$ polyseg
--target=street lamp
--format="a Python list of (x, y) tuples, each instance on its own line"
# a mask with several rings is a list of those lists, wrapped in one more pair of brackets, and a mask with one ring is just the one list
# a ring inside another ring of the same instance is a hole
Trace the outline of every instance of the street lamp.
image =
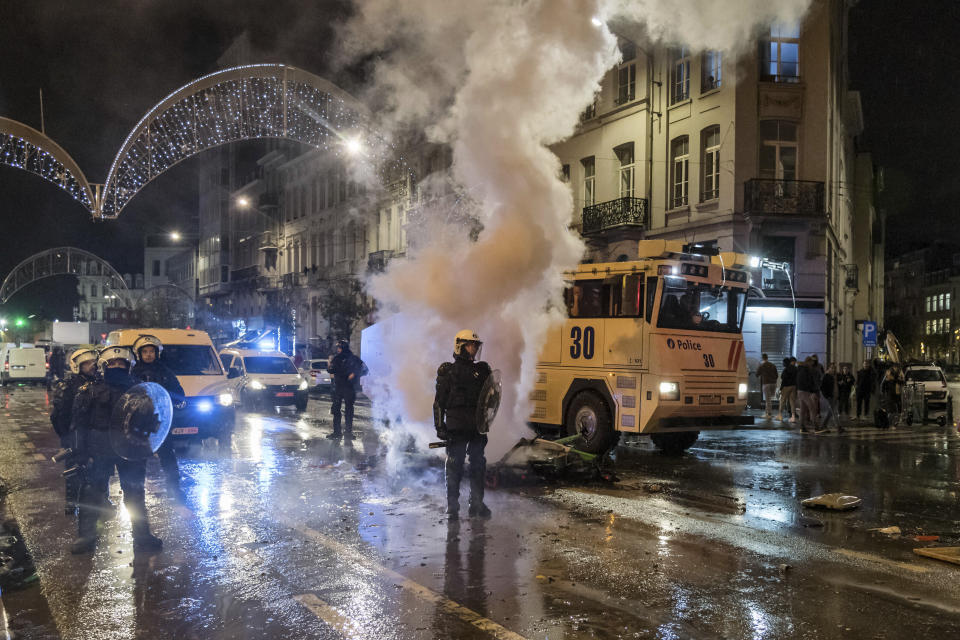
[(179, 242), (179, 241), (182, 237), (180, 233), (176, 231), (174, 231), (170, 233), (170, 238), (175, 242)]
[(362, 152), (363, 147), (362, 143), (358, 137), (354, 137), (345, 139), (344, 144), (346, 150), (348, 154), (353, 156), (358, 155)]
[(251, 202), (249, 198), (245, 196), (241, 196), (237, 198), (237, 203), (238, 207), (245, 209), (250, 207)]

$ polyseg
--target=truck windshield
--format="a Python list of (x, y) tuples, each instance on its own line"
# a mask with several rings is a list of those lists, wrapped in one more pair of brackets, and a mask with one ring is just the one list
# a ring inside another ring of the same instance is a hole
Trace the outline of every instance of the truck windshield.
[(688, 281), (683, 278), (668, 276), (663, 278), (663, 288), (657, 326), (663, 328), (679, 329), (699, 331), (738, 333), (741, 331), (746, 299), (746, 291), (717, 285)]
[(221, 375), (223, 371), (219, 360), (211, 347), (203, 345), (169, 345), (165, 345), (160, 360), (177, 375)]
[(256, 357), (245, 357), (244, 360), (247, 372), (253, 374), (298, 374), (296, 368), (291, 360), (285, 357), (279, 357), (260, 356)]

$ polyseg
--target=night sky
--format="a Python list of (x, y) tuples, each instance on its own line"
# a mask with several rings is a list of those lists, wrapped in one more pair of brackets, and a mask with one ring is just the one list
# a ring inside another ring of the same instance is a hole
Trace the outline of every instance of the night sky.
[[(181, 0), (10, 0), (0, 3), (0, 115), (40, 128), (39, 88), (43, 87), (46, 130), (78, 163), (92, 182), (102, 182), (117, 148), (142, 115), (169, 92), (214, 69), (216, 59), (237, 35), (247, 29), (255, 46), (277, 59), (312, 71), (349, 87), (349, 81), (329, 67), (334, 26), (346, 15), (341, 3), (280, 0), (238, 2)], [(888, 255), (911, 248), (934, 236), (952, 241), (960, 238), (954, 222), (958, 181), (957, 121), (952, 117), (960, 87), (952, 76), (959, 57), (953, 44), (960, 31), (960, 12), (953, 2), (923, 2), (908, 13), (903, 3), (890, 0), (861, 0), (852, 12), (850, 36), (851, 86), (861, 91), (867, 128), (859, 147), (874, 153), (876, 163), (884, 167), (887, 188), (882, 205), (889, 215)], [(142, 235), (190, 228), (196, 208), (196, 162), (188, 161), (154, 181), (135, 197), (116, 221), (94, 224), (85, 210), (59, 189), (28, 173), (0, 166), (0, 277), (33, 252), (67, 244), (93, 251), (124, 272), (142, 271)], [(68, 318), (73, 304), (70, 279), (55, 277), (16, 295), (0, 314), (31, 313)]]

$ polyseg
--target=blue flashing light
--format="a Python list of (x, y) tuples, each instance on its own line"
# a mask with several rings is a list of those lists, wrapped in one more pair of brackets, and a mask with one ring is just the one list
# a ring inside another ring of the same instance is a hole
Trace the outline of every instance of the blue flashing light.
[(201, 400), (196, 404), (198, 412), (207, 413), (213, 410), (213, 403), (209, 400)]

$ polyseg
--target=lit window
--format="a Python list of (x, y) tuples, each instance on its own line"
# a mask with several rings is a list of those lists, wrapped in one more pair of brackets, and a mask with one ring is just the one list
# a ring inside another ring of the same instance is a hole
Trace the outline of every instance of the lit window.
[(701, 166), (702, 170), (701, 183), (702, 190), (701, 201), (719, 198), (719, 190), (720, 130), (719, 126), (712, 126), (702, 131), (701, 136), (702, 149)]
[(759, 163), (760, 177), (766, 179), (787, 180), (792, 181), (797, 179), (798, 135), (798, 128), (795, 123), (779, 120), (765, 120), (760, 122), (759, 131), (760, 136)]
[(595, 158), (591, 156), (581, 160), (584, 178), (583, 181), (583, 206), (589, 206), (595, 204)]
[(774, 24), (771, 28), (769, 39), (761, 43), (762, 64), (761, 71), (761, 79), (776, 82), (799, 82), (799, 24)]
[(670, 203), (671, 209), (687, 205), (688, 199), (689, 142), (689, 137), (682, 136), (675, 139), (671, 146), (671, 168), (672, 176), (671, 180), (672, 188)]
[(929, 313), (930, 311), (931, 313), (931, 298), (932, 297), (929, 296), (925, 297), (925, 311)]
[(620, 146), (614, 149), (620, 164), (619, 171), (619, 197), (634, 197), (635, 174), (634, 153), (634, 145), (632, 142)]
[(722, 85), (722, 52), (714, 50), (708, 50), (703, 53), (701, 57), (701, 92), (706, 92), (718, 88)]
[(684, 47), (671, 49), (671, 105), (689, 98), (690, 78), (690, 53), (688, 48)]
[(945, 294), (940, 294), (939, 297), (939, 305), (938, 309), (941, 310), (945, 310)]

